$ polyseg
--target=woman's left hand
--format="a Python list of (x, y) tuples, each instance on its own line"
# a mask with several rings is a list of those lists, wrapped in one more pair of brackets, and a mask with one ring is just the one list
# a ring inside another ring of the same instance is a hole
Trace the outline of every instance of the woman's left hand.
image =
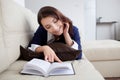
[(63, 34), (66, 35), (68, 33), (69, 29), (69, 23), (64, 23), (65, 25), (64, 24)]

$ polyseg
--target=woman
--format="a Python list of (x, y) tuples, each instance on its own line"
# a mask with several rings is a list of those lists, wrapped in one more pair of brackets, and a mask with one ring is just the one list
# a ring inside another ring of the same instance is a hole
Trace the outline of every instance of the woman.
[[(47, 61), (52, 62), (56, 61), (61, 62), (61, 61), (56, 55), (54, 51), (48, 46), (47, 47), (47, 43), (49, 43), (53, 41), (60, 42), (64, 43), (72, 47), (73, 48), (81, 50), (81, 46), (79, 33), (77, 27), (76, 27), (72, 25), (72, 21), (61, 13), (60, 11), (53, 7), (49, 6), (44, 6), (46, 7), (43, 7), (39, 10), (38, 15), (38, 22), (40, 26), (38, 28), (34, 35), (34, 36), (29, 45), (29, 49), (38, 53), (43, 52), (45, 57), (43, 58)], [(82, 55), (80, 54), (77, 58), (77, 59), (81, 59)]]

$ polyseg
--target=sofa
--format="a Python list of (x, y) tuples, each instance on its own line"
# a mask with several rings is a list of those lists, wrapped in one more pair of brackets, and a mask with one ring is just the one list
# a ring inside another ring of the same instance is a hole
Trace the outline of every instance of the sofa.
[(101, 74), (105, 77), (120, 77), (120, 41), (112, 40), (97, 40), (93, 41), (85, 42), (83, 45), (83, 51), (88, 59)]
[(26, 47), (33, 35), (38, 26), (37, 19), (36, 15), (29, 10), (21, 6), (12, 0), (0, 0), (0, 80), (62, 80), (60, 79), (67, 80), (104, 80), (104, 78), (101, 74), (91, 63), (85, 56), (84, 53), (81, 60), (76, 60), (70, 61), (74, 64), (73, 65), (75, 71), (75, 75), (71, 75), (55, 76), (50, 76), (46, 78), (46, 77), (39, 76), (33, 75), (26, 75), (20, 74), (20, 72), (23, 68), (24, 64), (28, 61), (20, 60), (18, 60), (18, 59), (20, 55), (20, 45)]

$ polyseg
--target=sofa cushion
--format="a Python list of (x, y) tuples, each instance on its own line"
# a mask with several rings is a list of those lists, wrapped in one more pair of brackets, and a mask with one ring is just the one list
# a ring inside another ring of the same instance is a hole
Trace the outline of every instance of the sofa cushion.
[(101, 75), (88, 60), (84, 59), (80, 60), (78, 60), (72, 61), (73, 66), (75, 71), (75, 75), (69, 75), (55, 76), (51, 76), (46, 78), (46, 77), (31, 75), (21, 75), (20, 72), (22, 69), (24, 65), (27, 61), (20, 61), (22, 60), (17, 61), (14, 63), (5, 71), (0, 75), (0, 80), (27, 80), (25, 79), (30, 80), (62, 80), (60, 79), (67, 80), (104, 80), (104, 79)]
[(120, 60), (120, 42), (115, 40), (98, 40), (94, 41), (88, 42), (83, 45), (83, 51), (88, 59), (92, 61), (101, 60), (99, 61), (110, 60)]
[[(0, 0), (0, 66), (1, 64), (0, 70), (0, 74), (3, 70), (7, 69), (8, 66), (16, 60), (17, 60), (20, 54), (19, 47), (20, 43), (21, 44), (25, 46), (27, 45), (29, 41), (32, 36), (32, 35), (38, 24), (37, 25), (37, 20), (36, 15), (35, 15), (30, 11), (23, 7), (22, 7), (14, 2), (13, 0)], [(35, 28), (32, 27), (35, 26)], [(4, 60), (4, 64), (3, 62)]]
[[(50, 47), (51, 47), (59, 58), (60, 60), (65, 61), (71, 60), (75, 60), (80, 53), (80, 50), (78, 50), (74, 49), (67, 45), (63, 43), (54, 42), (56, 43), (51, 43), (47, 45)], [(23, 48), (25, 47), (20, 46), (20, 50), (21, 54), (20, 59), (26, 60), (30, 60), (34, 58), (37, 58), (44, 59), (44, 56), (42, 52), (40, 53), (36, 53), (28, 49)]]
[[(4, 22), (3, 24), (2, 12), (2, 8), (1, 10), (2, 4), (0, 0), (0, 73), (6, 69), (7, 69), (10, 63), (8, 62), (9, 58), (8, 60), (8, 55), (6, 53), (7, 51), (6, 50), (4, 36), (4, 29), (3, 31), (4, 25), (3, 26)], [(3, 63), (3, 61), (4, 61), (4, 62)]]

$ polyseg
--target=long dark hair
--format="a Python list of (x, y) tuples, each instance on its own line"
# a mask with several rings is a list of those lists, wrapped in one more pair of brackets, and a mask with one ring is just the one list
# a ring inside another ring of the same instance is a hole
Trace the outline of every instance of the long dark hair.
[(43, 26), (41, 23), (42, 18), (49, 17), (50, 16), (58, 20), (62, 21), (63, 24), (67, 22), (67, 24), (68, 22), (70, 26), (69, 29), (69, 33), (72, 38), (73, 34), (73, 26), (72, 22), (69, 18), (65, 16), (57, 9), (53, 7), (49, 6), (44, 6), (46, 7), (42, 7), (39, 11), (37, 17), (38, 22), (40, 26)]

